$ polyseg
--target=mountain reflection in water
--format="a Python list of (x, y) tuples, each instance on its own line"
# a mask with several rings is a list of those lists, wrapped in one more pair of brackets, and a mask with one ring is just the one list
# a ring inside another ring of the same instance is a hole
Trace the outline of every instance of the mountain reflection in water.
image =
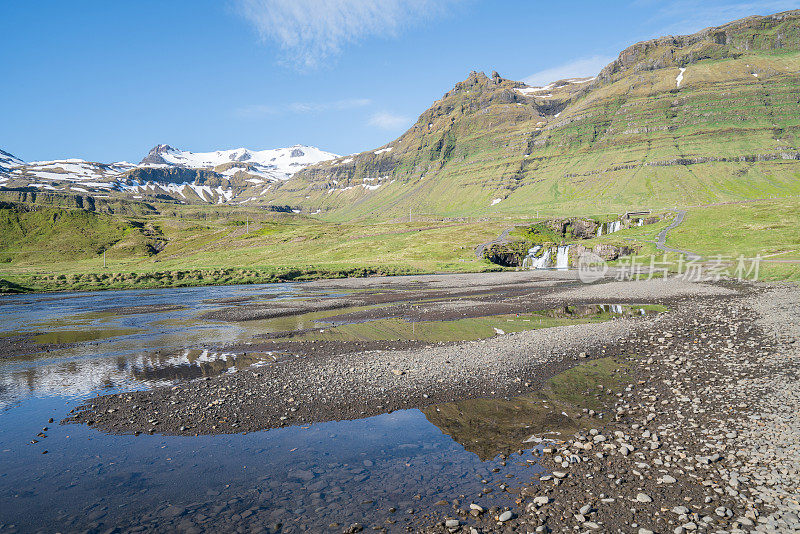
[(485, 461), (490, 460), (501, 454), (506, 454), (533, 447), (530, 443), (524, 443), (532, 437), (551, 437), (555, 438), (575, 432), (578, 428), (577, 422), (554, 407), (552, 403), (542, 397), (516, 397), (508, 399), (475, 399), (429, 406), (421, 410), (430, 422), (463, 446), (466, 450), (477, 455), (480, 460)]

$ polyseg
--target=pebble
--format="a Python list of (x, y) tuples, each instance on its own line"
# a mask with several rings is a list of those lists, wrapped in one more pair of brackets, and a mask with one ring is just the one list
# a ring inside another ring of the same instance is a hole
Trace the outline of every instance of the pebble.
[(512, 519), (514, 516), (513, 512), (509, 511), (505, 511), (498, 517), (498, 521), (502, 522), (506, 522)]

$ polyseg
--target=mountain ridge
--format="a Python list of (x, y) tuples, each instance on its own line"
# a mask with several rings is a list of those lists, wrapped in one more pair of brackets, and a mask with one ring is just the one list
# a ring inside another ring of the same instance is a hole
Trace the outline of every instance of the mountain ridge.
[(800, 9), (766, 16), (748, 17), (686, 36), (667, 36), (630, 45), (594, 78), (562, 80), (537, 88), (493, 74), (473, 72), (424, 112), (409, 130), (381, 148), (310, 166), (275, 188), (271, 201), (301, 206), (305, 211), (321, 211), (343, 219), (407, 213), (409, 209), (452, 216), (530, 212), (532, 206), (549, 209), (585, 206), (591, 197), (597, 209), (625, 209), (632, 206), (664, 207), (688, 200), (699, 203), (798, 193), (798, 100), (792, 95), (800, 81)]
[(528, 214), (535, 210), (594, 210), (598, 212), (751, 199), (800, 194), (800, 99), (795, 88), (800, 84), (800, 10), (748, 17), (689, 35), (659, 37), (628, 46), (595, 77), (557, 80), (543, 87), (474, 71), (439, 98), (398, 138), (376, 149), (342, 157), (303, 145), (257, 152), (243, 148), (196, 153), (158, 144), (136, 165), (126, 163), (106, 164), (70, 160), (32, 163), (0, 169), (0, 188), (35, 188), (84, 194), (121, 195), (143, 200), (290, 206), (296, 210), (341, 220), (402, 217), (410, 211), (445, 216), (498, 216)]
[(247, 201), (263, 191), (263, 187), (274, 182), (288, 179), (298, 170), (309, 164), (332, 158), (337, 156), (308, 145), (294, 145), (289, 147), (256, 151), (244, 148), (206, 152), (181, 151), (163, 143), (153, 147), (138, 165), (125, 162), (103, 163), (74, 159), (25, 162), (6, 152), (0, 153), (0, 189), (30, 189), (71, 194), (105, 196), (117, 194), (140, 200), (150, 197), (164, 201), (213, 203), (227, 203), (238, 197), (240, 201)]
[[(601, 70), (597, 77), (601, 81), (613, 80), (615, 74), (623, 72), (632, 66), (641, 70), (674, 67), (685, 67), (693, 63), (707, 59), (722, 59), (735, 56), (739, 53), (755, 50), (774, 50), (792, 46), (796, 48), (800, 45), (800, 32), (793, 22), (800, 18), (800, 10), (791, 10), (764, 16), (753, 15), (718, 26), (707, 27), (693, 34), (675, 36), (670, 35), (638, 42), (624, 49), (615, 60)], [(773, 23), (775, 32), (771, 35), (756, 31), (748, 32)], [(791, 24), (786, 28), (789, 32), (781, 32), (781, 26), (785, 21)], [(679, 49), (679, 54), (669, 53), (669, 49)]]

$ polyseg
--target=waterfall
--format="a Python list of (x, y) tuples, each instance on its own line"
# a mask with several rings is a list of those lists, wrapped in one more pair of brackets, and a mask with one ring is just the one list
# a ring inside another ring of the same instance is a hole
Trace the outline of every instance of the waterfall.
[(598, 237), (619, 231), (621, 228), (621, 220), (617, 220), (599, 224), (596, 236)]
[(537, 246), (532, 249), (533, 253), (532, 258), (532, 269), (545, 269), (551, 267), (551, 255), (550, 248), (546, 247), (540, 257), (537, 258), (535, 255), (543, 246)]
[(567, 270), (569, 267), (569, 253), (570, 245), (565, 245), (561, 246), (558, 246), (557, 250), (556, 263), (555, 268), (558, 270)]
[(554, 268), (558, 270), (565, 270), (569, 268), (569, 250), (572, 245), (565, 245), (557, 246), (555, 252), (555, 258), (551, 246), (537, 245), (530, 249), (522, 264), (523, 269), (549, 269)]
[(543, 248), (540, 244), (530, 249), (528, 255), (523, 262), (523, 268), (534, 269), (545, 269), (551, 267), (551, 255), (550, 248), (546, 247), (539, 258), (535, 255)]

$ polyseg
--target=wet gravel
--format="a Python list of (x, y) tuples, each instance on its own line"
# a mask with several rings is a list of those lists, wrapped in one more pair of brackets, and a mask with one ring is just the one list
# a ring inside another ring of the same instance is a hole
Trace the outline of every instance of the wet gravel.
[(677, 308), (671, 320), (662, 320), (652, 331), (632, 333), (644, 350), (627, 356), (631, 380), (618, 392), (596, 392), (597, 397), (606, 398), (607, 412), (595, 415), (589, 427), (562, 441), (552, 442), (532, 455), (548, 472), (533, 483), (508, 489), (519, 496), (517, 505), (484, 513), (470, 512), (469, 505), (456, 508), (448, 519), (428, 528), (426, 532), (657, 532), (800, 532), (800, 397), (798, 335), (800, 331), (800, 291), (795, 287), (763, 287), (748, 289), (746, 297), (705, 300)]
[[(442, 512), (411, 521), (386, 520), (385, 514), (359, 525), (330, 525), (331, 533), (363, 530), (445, 532), (699, 532), (800, 532), (800, 290), (792, 286), (718, 284), (696, 284), (667, 280), (558, 289), (539, 296), (549, 302), (668, 302), (669, 314), (501, 335), (485, 341), (399, 348), (373, 348), (352, 352), (321, 349), (277, 364), (173, 387), (94, 398), (66, 421), (86, 423), (112, 433), (198, 434), (240, 432), (315, 421), (350, 419), (406, 408), (476, 397), (506, 397), (536, 391), (548, 378), (587, 359), (615, 355), (629, 377), (619, 391), (586, 391), (605, 403), (604, 411), (583, 411), (582, 430), (500, 463), (495, 474), (503, 477), (506, 466), (531, 465), (532, 483), (519, 483), (527, 477), (513, 474), (491, 497), (482, 491), (442, 505)], [(255, 509), (246, 517), (208, 518), (185, 526), (202, 530), (303, 531), (302, 521), (291, 528), (266, 522)], [(153, 511), (160, 527), (181, 525), (165, 510)], [(420, 487), (422, 501), (437, 495)], [(508, 497), (506, 504), (499, 504), (497, 491)]]
[[(236, 373), (147, 391), (121, 393), (96, 398), (74, 412), (66, 421), (89, 424), (106, 431), (120, 433), (212, 434), (251, 431), (319, 421), (353, 419), (395, 410), (469, 398), (514, 396), (539, 388), (552, 376), (575, 365), (582, 355), (601, 357), (613, 351), (627, 350), (633, 332), (649, 330), (656, 319), (642, 317), (508, 334), (474, 342), (444, 343), (403, 350), (380, 350), (351, 343), (347, 345), (352, 351), (334, 350), (336, 343), (306, 342), (319, 349), (308, 353), (315, 356), (287, 358), (277, 363)], [(693, 285), (675, 281), (634, 282), (638, 288), (635, 295), (639, 301), (677, 301)], [(602, 285), (589, 288), (602, 302), (617, 298), (619, 291), (614, 284), (607, 284), (609, 291), (602, 295)], [(704, 296), (731, 294), (732, 289), (697, 284), (697, 291)], [(568, 294), (567, 303), (575, 301), (574, 289), (551, 289), (546, 298), (552, 302), (559, 301), (559, 292)], [(263, 350), (265, 345), (253, 343), (252, 350)], [(541, 292), (534, 292), (536, 300), (542, 297)], [(245, 353), (248, 346), (237, 345)]]
[(46, 353), (67, 348), (78, 345), (78, 343), (42, 343), (35, 341), (35, 338), (44, 332), (30, 332), (4, 336), (0, 338), (0, 359), (8, 358), (9, 359), (24, 356), (34, 355), (38, 353)]

